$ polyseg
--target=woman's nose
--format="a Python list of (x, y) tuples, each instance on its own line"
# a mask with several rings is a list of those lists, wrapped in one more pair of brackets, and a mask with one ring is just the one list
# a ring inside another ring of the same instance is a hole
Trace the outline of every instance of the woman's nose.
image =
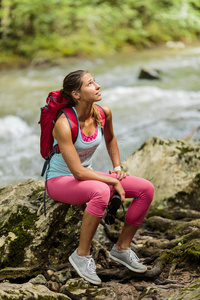
[(96, 83), (96, 88), (99, 89), (102, 87), (100, 85)]

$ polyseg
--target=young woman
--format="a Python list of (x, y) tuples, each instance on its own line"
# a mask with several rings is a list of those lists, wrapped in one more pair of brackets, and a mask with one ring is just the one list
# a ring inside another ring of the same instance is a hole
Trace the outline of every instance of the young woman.
[[(124, 265), (133, 271), (141, 273), (146, 271), (147, 268), (141, 263), (136, 255), (129, 247), (135, 233), (145, 216), (153, 198), (154, 190), (153, 186), (149, 181), (137, 177), (129, 176), (121, 170), (121, 166), (119, 151), (116, 139), (113, 130), (111, 109), (107, 106), (101, 105), (106, 115), (105, 125), (102, 133), (101, 123), (98, 110), (95, 104), (101, 100), (100, 85), (97, 84), (91, 74), (86, 71), (80, 70), (69, 73), (64, 79), (61, 94), (69, 100), (77, 117), (79, 124), (78, 134), (75, 143), (72, 142), (72, 135), (69, 121), (65, 114), (61, 114), (56, 123), (53, 132), (55, 143), (59, 143), (60, 153), (55, 155), (51, 158), (50, 165), (47, 175), (47, 190), (50, 197), (56, 201), (76, 205), (87, 203), (83, 217), (78, 248), (73, 252), (69, 258), (70, 262), (80, 276), (94, 284), (100, 284), (101, 280), (96, 273), (96, 267), (93, 259), (90, 254), (90, 249), (92, 240), (98, 226), (103, 216), (110, 199), (115, 193), (119, 194), (123, 203), (126, 198), (134, 198), (126, 213), (124, 226), (117, 242), (110, 251), (110, 257)], [(98, 172), (92, 169), (92, 156), (104, 136), (106, 146), (114, 168), (107, 173)]]

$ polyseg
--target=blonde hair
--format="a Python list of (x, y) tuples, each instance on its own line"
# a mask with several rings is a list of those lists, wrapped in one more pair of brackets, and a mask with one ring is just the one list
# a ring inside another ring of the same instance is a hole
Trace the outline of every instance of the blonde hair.
[[(78, 70), (76, 71), (71, 72), (64, 78), (63, 83), (63, 87), (60, 91), (62, 95), (63, 96), (68, 99), (70, 106), (74, 106), (77, 104), (75, 100), (71, 95), (72, 91), (77, 91), (78, 93), (81, 89), (83, 83), (82, 81), (82, 77), (89, 71), (82, 70)], [(92, 116), (100, 127), (102, 127), (102, 124), (101, 124), (99, 112), (95, 104), (93, 102), (92, 109)]]

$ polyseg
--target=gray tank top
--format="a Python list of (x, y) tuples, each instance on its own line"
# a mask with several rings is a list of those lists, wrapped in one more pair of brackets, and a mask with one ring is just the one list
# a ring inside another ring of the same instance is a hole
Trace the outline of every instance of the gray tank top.
[[(77, 138), (74, 144), (75, 148), (76, 149), (80, 159), (82, 165), (85, 167), (92, 169), (92, 160), (94, 153), (98, 146), (101, 142), (103, 137), (102, 129), (97, 123), (97, 134), (96, 138), (90, 141), (84, 141), (81, 134), (81, 130), (79, 122), (78, 123), (78, 131)], [(55, 154), (54, 154), (50, 161), (49, 167), (47, 171), (47, 180), (55, 177), (62, 176), (72, 176), (72, 174), (63, 158), (61, 153)], [(74, 107), (72, 107), (76, 115), (78, 120), (77, 112), (76, 111)], [(54, 145), (58, 144), (55, 138), (54, 141)]]

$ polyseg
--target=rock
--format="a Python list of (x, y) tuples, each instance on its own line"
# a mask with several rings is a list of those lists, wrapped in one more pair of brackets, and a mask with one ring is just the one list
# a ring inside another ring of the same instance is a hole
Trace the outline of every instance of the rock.
[(82, 217), (85, 205), (79, 206), (73, 206), (55, 202), (48, 197), (46, 203), (47, 216), (45, 217), (43, 212), (40, 208), (42, 202), (44, 190), (44, 183), (32, 179), (28, 179), (19, 183), (8, 186), (0, 189), (0, 268), (13, 267), (45, 266), (50, 264), (54, 265), (68, 262), (68, 257), (74, 250), (77, 246), (79, 238)]
[(193, 209), (200, 211), (200, 195), (199, 191), (200, 181), (200, 141), (192, 141), (174, 140), (170, 139), (168, 140), (158, 137), (154, 137), (147, 140), (138, 151), (137, 151), (123, 163), (124, 169), (131, 175), (132, 175), (144, 178), (152, 182), (155, 188), (155, 192), (154, 199), (150, 207), (172, 207), (176, 206)]
[(66, 282), (66, 281), (72, 278), (72, 275), (69, 269), (64, 269), (62, 270), (54, 273), (54, 274), (51, 278), (51, 280), (55, 281), (62, 284), (63, 286)]
[(166, 47), (170, 49), (177, 50), (181, 50), (185, 48), (185, 44), (182, 42), (181, 41), (177, 42), (172, 41), (168, 41), (166, 44)]
[(58, 282), (53, 281), (49, 280), (51, 281), (48, 281), (46, 285), (51, 291), (58, 292), (61, 286)]
[(15, 280), (19, 280), (21, 281), (28, 280), (31, 278), (36, 276), (41, 273), (41, 269), (38, 265), (37, 267), (27, 267), (9, 268), (1, 269), (0, 272), (0, 281), (7, 280), (5, 279), (11, 280), (9, 279)]
[(70, 298), (66, 295), (59, 293), (55, 293), (51, 291), (46, 287), (43, 285), (38, 285), (36, 286), (29, 282), (24, 284), (11, 284), (7, 282), (5, 282), (0, 284), (0, 299), (12, 300), (17, 299), (17, 300), (22, 299), (29, 300), (27, 299), (38, 300), (42, 299), (61, 300), (69, 300), (72, 298)]
[(53, 276), (54, 272), (54, 271), (49, 269), (49, 270), (46, 271), (46, 277), (49, 279)]
[(158, 287), (155, 284), (154, 286), (150, 285), (142, 292), (139, 298), (140, 300), (155, 299), (179, 300), (200, 299), (199, 294), (200, 296), (200, 281), (199, 279), (180, 289), (177, 288), (177, 284), (174, 288), (175, 292), (173, 291), (172, 290), (169, 294), (169, 290), (166, 285), (162, 288)]
[(176, 298), (170, 298), (169, 296), (169, 292), (165, 289), (167, 288), (162, 288), (155, 286), (149, 285), (141, 294), (139, 298), (139, 300), (144, 300), (157, 299), (176, 300), (178, 299)]
[(34, 67), (36, 66), (47, 65), (48, 65), (52, 62), (48, 59), (44, 58), (37, 58), (32, 60), (30, 65)]
[(157, 80), (160, 80), (161, 78), (158, 70), (156, 70), (153, 68), (147, 67), (143, 67), (140, 72), (138, 78), (139, 79)]
[(45, 285), (47, 281), (45, 277), (41, 274), (40, 273), (37, 277), (33, 278), (30, 280), (28, 281), (34, 285)]
[(117, 295), (114, 290), (110, 287), (99, 287), (91, 285), (90, 283), (81, 278), (75, 278), (67, 281), (67, 283), (63, 286), (61, 288), (59, 292), (68, 295), (70, 298), (79, 300), (80, 299), (84, 300), (91, 299), (99, 299), (105, 300), (103, 299), (112, 300), (117, 299)]
[[(124, 300), (134, 300), (139, 299), (139, 294), (135, 288), (132, 284), (123, 284), (116, 282), (111, 282), (106, 284), (106, 287), (109, 287), (114, 290), (117, 295), (117, 299)], [(107, 300), (107, 298), (105, 299)]]
[(178, 291), (174, 292), (176, 293), (171, 294), (169, 298), (168, 299), (184, 300), (193, 299), (200, 299), (200, 279), (199, 279), (195, 281), (194, 282)]

